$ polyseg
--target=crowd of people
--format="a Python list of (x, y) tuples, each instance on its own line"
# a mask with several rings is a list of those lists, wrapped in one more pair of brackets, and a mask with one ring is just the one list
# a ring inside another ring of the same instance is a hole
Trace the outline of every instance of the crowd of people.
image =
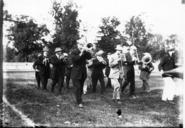
[[(85, 46), (78, 44), (76, 48), (72, 50), (70, 54), (64, 53), (62, 48), (59, 47), (55, 48), (54, 55), (49, 57), (49, 49), (46, 47), (44, 48), (42, 53), (38, 54), (38, 59), (34, 62), (33, 67), (35, 70), (35, 74), (37, 82), (38, 88), (41, 88), (40, 83), (42, 84), (42, 89), (47, 90), (48, 79), (52, 79), (51, 88), (51, 92), (54, 92), (56, 83), (58, 85), (60, 94), (64, 86), (64, 80), (66, 80), (66, 87), (69, 88), (71, 78), (74, 89), (74, 94), (76, 98), (76, 102), (79, 107), (83, 107), (82, 96), (84, 92), (84, 83), (87, 77), (90, 77), (89, 83), (92, 87), (92, 92), (95, 93), (96, 91), (97, 82), (99, 81), (101, 86), (101, 92), (102, 96), (106, 91), (106, 87), (111, 87), (113, 88), (112, 99), (116, 103), (120, 104), (121, 102), (120, 98), (121, 98), (120, 94), (124, 92), (126, 87), (129, 85), (129, 96), (134, 99), (137, 98), (135, 91), (135, 72), (134, 65), (139, 65), (140, 74), (140, 78), (143, 83), (142, 87), (144, 91), (149, 92), (150, 90), (149, 81), (151, 72), (155, 69), (152, 63), (152, 56), (148, 53), (144, 53), (141, 62), (139, 59), (137, 52), (137, 48), (129, 41), (127, 41), (128, 46), (117, 45), (115, 53), (108, 53), (107, 55), (101, 50), (94, 52), (92, 45), (90, 43)], [(178, 78), (182, 79), (182, 75), (175, 75), (174, 76), (174, 72), (165, 72), (177, 68), (176, 61), (176, 56), (174, 47), (169, 46), (166, 51), (166, 53), (161, 59), (159, 66), (159, 70), (163, 70), (164, 72), (162, 76), (164, 80), (164, 88), (162, 98), (162, 100), (172, 100), (176, 94), (172, 92), (171, 88), (176, 86), (171, 84), (175, 82), (174, 78)], [(105, 84), (104, 77), (107, 77), (107, 86)], [(91, 75), (87, 74), (87, 69), (91, 71)], [(176, 74), (180, 73), (175, 73)]]

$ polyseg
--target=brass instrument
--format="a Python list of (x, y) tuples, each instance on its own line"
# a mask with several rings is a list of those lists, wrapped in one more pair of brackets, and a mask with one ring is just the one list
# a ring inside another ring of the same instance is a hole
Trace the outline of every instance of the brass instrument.
[(84, 51), (87, 51), (91, 53), (92, 55), (93, 49), (93, 44), (91, 43), (89, 43), (85, 45), (82, 45), (81, 49), (80, 47), (81, 55), (82, 55)]
[(141, 60), (143, 64), (147, 65), (148, 64), (152, 61), (152, 57), (150, 53), (144, 53), (144, 55)]

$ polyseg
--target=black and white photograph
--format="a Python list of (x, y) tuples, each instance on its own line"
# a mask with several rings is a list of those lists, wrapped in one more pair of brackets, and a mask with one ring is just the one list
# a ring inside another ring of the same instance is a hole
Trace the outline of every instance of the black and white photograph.
[(1, 86), (0, 123), (1, 127), (176, 127), (183, 128), (185, 120), (184, 117), (184, 81), (183, 77), (184, 71), (184, 64), (185, 22), (185, 0), (0, 0), (0, 66), (1, 72), (0, 76)]

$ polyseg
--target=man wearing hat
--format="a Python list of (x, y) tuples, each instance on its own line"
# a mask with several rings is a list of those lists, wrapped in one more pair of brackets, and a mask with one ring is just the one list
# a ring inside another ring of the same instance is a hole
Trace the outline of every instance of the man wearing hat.
[(42, 84), (42, 89), (45, 90), (47, 89), (47, 82), (49, 78), (50, 70), (49, 63), (49, 59), (48, 54), (49, 50), (46, 46), (43, 50), (43, 54), (39, 53), (38, 58), (38, 59), (34, 62), (33, 67), (35, 69), (36, 73), (36, 78), (38, 86), (39, 89), (40, 87), (40, 81)]
[(51, 89), (52, 92), (54, 92), (54, 88), (57, 83), (58, 83), (59, 87), (59, 92), (60, 94), (63, 86), (64, 81), (65, 65), (66, 64), (64, 58), (64, 54), (63, 56), (62, 49), (60, 47), (56, 47), (58, 48), (55, 48), (55, 55), (53, 55), (50, 59), (50, 63), (51, 71), (50, 76), (52, 80)]
[(154, 69), (154, 67), (151, 61), (152, 61), (152, 58), (150, 54), (148, 53), (143, 53), (142, 61), (139, 66), (140, 72), (140, 78), (143, 82), (143, 84), (142, 89), (147, 92), (151, 91), (150, 90), (149, 84), (148, 83), (150, 76), (151, 73)]
[(122, 47), (119, 45), (117, 45), (116, 50), (116, 52), (110, 55), (109, 63), (110, 67), (110, 71), (109, 78), (111, 79), (111, 83), (113, 87), (113, 101), (115, 101), (119, 104), (121, 103), (120, 98), (120, 84), (119, 80), (120, 76), (120, 67), (121, 55)]
[(78, 45), (78, 48), (76, 48), (72, 51), (71, 56), (73, 66), (71, 72), (71, 77), (73, 84), (73, 85), (75, 89), (74, 94), (75, 92), (76, 101), (79, 107), (81, 108), (83, 107), (82, 100), (83, 88), (85, 80), (87, 76), (86, 61), (90, 59), (91, 59), (91, 52), (90, 48), (84, 48), (80, 45)]
[[(177, 56), (177, 51), (175, 49), (175, 44), (172, 42), (166, 42), (165, 48), (166, 50), (165, 54), (161, 57), (160, 62), (158, 66), (159, 71), (161, 71), (166, 72), (177, 68), (176, 61), (177, 63), (178, 54)], [(162, 75), (164, 82), (164, 86), (163, 90), (162, 99), (164, 101), (172, 102), (175, 96), (175, 84), (174, 80), (175, 76), (171, 75), (165, 75), (165, 73), (162, 74)]]
[(94, 59), (93, 60), (92, 65), (89, 67), (92, 67), (92, 76), (91, 74), (92, 82), (93, 92), (96, 92), (96, 88), (98, 80), (100, 81), (101, 87), (101, 94), (103, 94), (105, 90), (105, 85), (104, 78), (103, 69), (104, 69), (106, 65), (106, 61), (104, 60), (102, 56), (103, 52), (101, 49), (100, 51), (99, 51), (95, 54), (96, 58)]
[(127, 52), (125, 54), (125, 60), (123, 64), (124, 64), (124, 69), (125, 77), (124, 75), (125, 79), (123, 85), (121, 89), (121, 92), (123, 92), (127, 86), (128, 85), (130, 84), (130, 92), (129, 96), (132, 98), (136, 98), (135, 93), (135, 73), (134, 64), (136, 64), (136, 60), (137, 61), (135, 56), (134, 55), (134, 50), (133, 48), (135, 48), (135, 46), (132, 48), (133, 45), (132, 46), (132, 42), (128, 41), (127, 44), (128, 44), (127, 48)]

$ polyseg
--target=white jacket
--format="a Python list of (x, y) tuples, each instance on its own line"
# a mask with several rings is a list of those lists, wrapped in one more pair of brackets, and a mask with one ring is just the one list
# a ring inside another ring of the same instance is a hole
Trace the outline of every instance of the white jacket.
[(110, 71), (109, 78), (113, 78), (118, 79), (120, 74), (119, 66), (111, 67), (113, 66), (119, 63), (117, 62), (119, 61), (117, 53), (115, 53), (111, 55), (109, 61)]

